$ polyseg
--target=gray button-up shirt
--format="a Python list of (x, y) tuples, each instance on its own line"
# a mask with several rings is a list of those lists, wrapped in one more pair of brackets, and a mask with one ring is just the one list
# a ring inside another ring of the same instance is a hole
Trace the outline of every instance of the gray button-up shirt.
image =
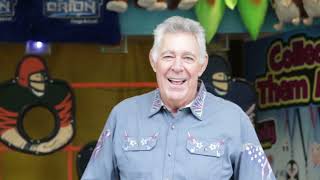
[(275, 180), (270, 166), (257, 138), (255, 131), (247, 116), (237, 105), (208, 93), (202, 83), (196, 97), (190, 107), (182, 108), (174, 115), (165, 108), (161, 100), (159, 90), (127, 99), (117, 105), (112, 111), (100, 137), (83, 176), (82, 180), (185, 180)]

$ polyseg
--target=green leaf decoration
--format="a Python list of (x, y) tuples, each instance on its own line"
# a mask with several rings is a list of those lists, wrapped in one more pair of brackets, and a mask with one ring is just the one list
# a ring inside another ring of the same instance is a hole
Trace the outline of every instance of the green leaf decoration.
[(224, 0), (199, 0), (196, 5), (195, 8), (195, 12), (198, 19), (201, 25), (204, 27), (206, 36), (206, 42), (209, 43), (212, 39), (216, 33), (218, 29), (218, 27), (221, 21), (224, 14), (225, 6)]
[(225, 0), (225, 3), (228, 8), (232, 10), (234, 10), (234, 9), (238, 2), (238, 0)]
[(268, 0), (239, 0), (238, 5), (237, 5), (243, 22), (244, 24), (248, 30), (250, 35), (253, 40), (256, 40), (259, 34), (261, 28), (264, 22), (265, 17), (267, 12), (268, 4)]

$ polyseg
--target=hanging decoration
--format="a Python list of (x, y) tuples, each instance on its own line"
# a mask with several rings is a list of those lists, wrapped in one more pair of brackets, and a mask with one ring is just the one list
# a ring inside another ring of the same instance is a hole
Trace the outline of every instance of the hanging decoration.
[[(140, 6), (148, 10), (149, 11), (162, 11), (168, 9), (168, 2), (167, 4), (166, 0), (154, 0), (156, 1), (152, 0), (150, 1), (146, 0), (141, 1), (145, 3), (145, 4), (140, 3), (140, 4), (144, 6)], [(139, 6), (139, 1), (138, 0), (138, 4)]]
[(274, 29), (279, 30), (277, 31), (282, 30), (285, 23), (291, 23), (295, 25), (299, 25), (301, 20), (303, 20), (305, 24), (309, 24), (307, 22), (308, 15), (303, 5), (303, 4), (302, 0), (272, 0), (272, 6), (274, 9), (279, 21), (278, 23), (274, 25)]
[(234, 10), (234, 9), (237, 4), (238, 0), (225, 0), (225, 2), (226, 6), (232, 10)]
[(317, 0), (302, 0), (303, 4), (304, 7), (308, 15), (308, 18), (304, 20), (304, 24), (309, 25), (311, 25), (313, 23), (313, 19), (316, 18), (320, 17), (320, 2)]
[(198, 19), (201, 25), (204, 27), (206, 35), (206, 42), (209, 43), (212, 39), (216, 33), (218, 29), (218, 27), (221, 21), (224, 14), (225, 9), (225, 5), (224, 0), (199, 0), (195, 7), (195, 12)]
[(206, 40), (208, 44), (211, 41), (217, 31), (219, 25), (221, 21), (224, 14), (225, 6), (233, 10), (237, 4), (238, 5), (238, 9), (245, 26), (246, 26), (252, 39), (256, 40), (259, 34), (261, 28), (264, 22), (268, 7), (268, 0), (224, 0), (226, 1), (218, 0), (200, 0), (196, 5), (195, 11), (198, 19), (201, 24), (206, 30)]
[(106, 5), (106, 9), (110, 11), (119, 12), (117, 13), (122, 13), (126, 11), (128, 7), (128, 1), (126, 0), (111, 0), (107, 2)]
[(238, 5), (238, 9), (240, 13), (243, 22), (246, 27), (247, 28), (250, 35), (253, 40), (256, 40), (259, 34), (261, 28), (264, 22), (265, 17), (267, 13), (268, 5), (268, 0), (239, 0)]

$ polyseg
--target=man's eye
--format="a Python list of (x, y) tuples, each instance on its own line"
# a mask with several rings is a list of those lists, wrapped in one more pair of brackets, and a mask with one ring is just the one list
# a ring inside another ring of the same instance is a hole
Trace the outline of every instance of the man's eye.
[(162, 59), (169, 60), (170, 60), (174, 58), (173, 56), (167, 55), (162, 57), (164, 58)]
[(184, 59), (188, 62), (193, 62), (194, 60), (194, 58), (190, 57), (184, 57)]

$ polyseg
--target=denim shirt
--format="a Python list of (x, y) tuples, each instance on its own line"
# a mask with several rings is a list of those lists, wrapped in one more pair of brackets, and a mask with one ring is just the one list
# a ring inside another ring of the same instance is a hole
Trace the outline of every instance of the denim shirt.
[(133, 97), (123, 101), (113, 108), (81, 180), (206, 180), (276, 180), (266, 157), (261, 147), (253, 127), (246, 114), (237, 105), (208, 93), (202, 82), (196, 97), (190, 107), (179, 109), (177, 113), (172, 114), (163, 106), (158, 89), (143, 95)]

